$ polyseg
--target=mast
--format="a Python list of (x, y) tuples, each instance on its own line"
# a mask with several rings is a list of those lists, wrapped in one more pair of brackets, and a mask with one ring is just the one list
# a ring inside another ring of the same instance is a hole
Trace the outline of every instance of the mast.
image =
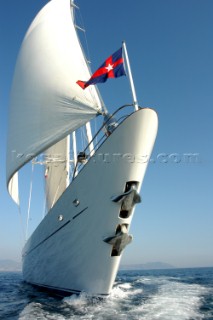
[(66, 150), (67, 152), (65, 160), (66, 162), (66, 171), (67, 175), (66, 182), (66, 186), (67, 188), (69, 184), (70, 168), (70, 135), (68, 135), (67, 138), (67, 148)]
[(73, 162), (74, 178), (77, 175), (78, 171), (76, 165), (77, 167), (77, 149), (76, 136), (76, 132), (74, 132), (76, 131), (72, 132), (72, 140), (73, 156)]
[(125, 57), (127, 69), (127, 72), (129, 77), (130, 85), (132, 93), (133, 99), (133, 104), (136, 112), (139, 109), (137, 100), (136, 93), (133, 80), (130, 64), (127, 51), (126, 47), (126, 43), (123, 41), (122, 45)]

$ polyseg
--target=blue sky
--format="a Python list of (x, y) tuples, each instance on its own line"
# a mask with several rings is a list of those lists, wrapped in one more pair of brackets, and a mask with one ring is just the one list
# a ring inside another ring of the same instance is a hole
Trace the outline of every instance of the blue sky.
[[(213, 153), (212, 144), (213, 132), (212, 128), (213, 112), (213, 23), (212, 15), (213, 9), (213, 0), (136, 0), (132, 2), (125, 0), (108, 0), (107, 2), (98, 0), (86, 1), (79, 0), (75, 2), (80, 6), (83, 23), (87, 31), (86, 35), (93, 72), (112, 53), (120, 47), (122, 40), (126, 41), (138, 98), (140, 105), (155, 108), (159, 116), (159, 130), (151, 161), (144, 182), (141, 193), (143, 201), (137, 206), (131, 229), (134, 239), (133, 243), (127, 248), (123, 256), (123, 263), (144, 263), (152, 261), (161, 261), (170, 263), (178, 267), (213, 266), (213, 206), (212, 202), (213, 182)], [(1, 57), (0, 62), (1, 145), (0, 164), (0, 199), (1, 203), (0, 244), (0, 259), (11, 259), (20, 260), (22, 241), (18, 210), (7, 193), (5, 179), (5, 159), (8, 101), (13, 72), (18, 51), (25, 32), (36, 13), (47, 2), (43, 0), (26, 0), (12, 1), (8, 0), (1, 5), (0, 20)], [(110, 111), (121, 105), (131, 102), (131, 95), (127, 79), (123, 77), (115, 80), (111, 79), (106, 83), (98, 86), (105, 102)], [(42, 213), (42, 206), (37, 205), (37, 199), (42, 197), (40, 193), (41, 188), (36, 180), (33, 197), (34, 214), (40, 217)], [(24, 219), (27, 206), (25, 202), (23, 207)], [(36, 223), (38, 218), (34, 217), (31, 223)], [(27, 194), (27, 185), (22, 190)], [(190, 162), (188, 154), (193, 154)]]

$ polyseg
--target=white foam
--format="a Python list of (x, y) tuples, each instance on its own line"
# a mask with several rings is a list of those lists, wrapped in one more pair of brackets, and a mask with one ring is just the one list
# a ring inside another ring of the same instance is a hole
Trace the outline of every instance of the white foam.
[(109, 299), (113, 300), (114, 299), (122, 299), (127, 297), (128, 295), (128, 294), (127, 290), (122, 289), (122, 287), (118, 286), (116, 287), (114, 287), (109, 297)]
[[(141, 319), (146, 320), (201, 320), (205, 317), (201, 315), (199, 309), (202, 303), (202, 296), (209, 293), (207, 288), (197, 284), (190, 284), (179, 282), (173, 278), (163, 277), (161, 278), (151, 277), (144, 279), (145, 278), (138, 279), (131, 283), (121, 283), (117, 282), (109, 296), (104, 298), (96, 297), (83, 293), (79, 295), (73, 295), (58, 302), (58, 311), (53, 309), (48, 309), (48, 305), (52, 301), (47, 302), (47, 308), (41, 303), (37, 303), (33, 302), (28, 304), (20, 314), (19, 320), (32, 320), (36, 319), (63, 320), (67, 319), (72, 320), (90, 320), (94, 319), (103, 320), (137, 320)], [(157, 292), (152, 293), (152, 287)]]
[[(71, 319), (85, 319), (83, 320), (92, 319), (96, 319), (100, 320), (104, 319), (111, 320), (126, 320), (130, 319), (128, 314), (125, 310), (124, 306), (131, 309), (131, 300), (133, 295), (143, 292), (141, 289), (134, 289), (130, 283), (125, 283), (119, 284), (117, 283), (114, 287), (110, 295), (104, 298), (97, 297), (93, 297), (87, 294), (82, 294), (78, 296), (74, 295), (68, 298), (63, 299), (63, 302), (69, 307), (75, 310), (78, 314), (79, 315)], [(81, 316), (79, 313), (83, 313)]]
[(207, 288), (201, 286), (196, 284), (187, 284), (178, 282), (170, 281), (164, 279), (162, 285), (157, 293), (150, 297), (145, 303), (141, 303), (141, 305), (134, 309), (134, 314), (141, 315), (144, 320), (156, 320), (154, 319), (163, 320), (189, 320), (187, 319), (199, 320), (203, 319), (203, 318), (199, 311), (199, 308), (202, 302), (201, 296), (207, 291)]
[(63, 301), (65, 303), (69, 305), (70, 306), (80, 307), (85, 306), (89, 303), (88, 302), (89, 295), (85, 293), (81, 293), (80, 295), (76, 295), (74, 294), (69, 297), (64, 298)]
[(119, 284), (119, 287), (121, 288), (128, 289), (129, 289), (133, 286), (129, 283), (122, 283), (124, 284)]
[[(138, 288), (133, 288), (131, 283), (116, 283), (110, 295), (104, 298), (96, 297), (83, 293), (79, 295), (73, 295), (70, 297), (63, 299), (63, 303), (69, 308), (69, 307), (79, 315), (72, 319), (98, 319), (122, 320), (129, 319), (129, 314), (125, 311), (124, 313), (124, 306), (126, 306), (126, 309), (131, 308), (131, 301), (134, 295), (142, 293), (142, 289)], [(78, 313), (84, 313), (81, 315)]]
[(19, 315), (19, 320), (33, 320), (37, 319), (44, 320), (46, 319), (51, 320), (65, 320), (65, 318), (61, 315), (54, 313), (54, 314), (47, 311), (43, 310), (42, 305), (41, 303), (31, 302), (33, 303), (29, 303), (22, 311)]

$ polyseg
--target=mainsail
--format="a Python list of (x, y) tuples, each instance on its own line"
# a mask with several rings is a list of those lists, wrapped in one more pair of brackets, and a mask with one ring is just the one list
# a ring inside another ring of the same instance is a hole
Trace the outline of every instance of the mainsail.
[(75, 30), (73, 9), (71, 0), (52, 0), (38, 13), (27, 32), (21, 47), (16, 66), (11, 93), (9, 117), (9, 124), (7, 158), (7, 180), (9, 191), (13, 199), (17, 202), (17, 182), (12, 189), (10, 182), (15, 173), (26, 163), (45, 150), (64, 138), (71, 132), (83, 125), (101, 112), (101, 101), (96, 88), (92, 86), (86, 90), (82, 90), (75, 82), (79, 79), (88, 79), (91, 75)]

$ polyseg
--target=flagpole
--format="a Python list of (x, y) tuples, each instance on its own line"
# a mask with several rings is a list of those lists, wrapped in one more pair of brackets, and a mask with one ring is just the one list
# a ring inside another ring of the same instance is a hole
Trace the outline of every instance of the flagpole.
[(131, 70), (130, 64), (127, 51), (125, 42), (123, 40), (122, 45), (125, 57), (126, 64), (127, 68), (127, 72), (129, 77), (130, 85), (132, 93), (133, 99), (133, 104), (136, 112), (139, 108), (137, 100), (136, 93), (133, 80)]

